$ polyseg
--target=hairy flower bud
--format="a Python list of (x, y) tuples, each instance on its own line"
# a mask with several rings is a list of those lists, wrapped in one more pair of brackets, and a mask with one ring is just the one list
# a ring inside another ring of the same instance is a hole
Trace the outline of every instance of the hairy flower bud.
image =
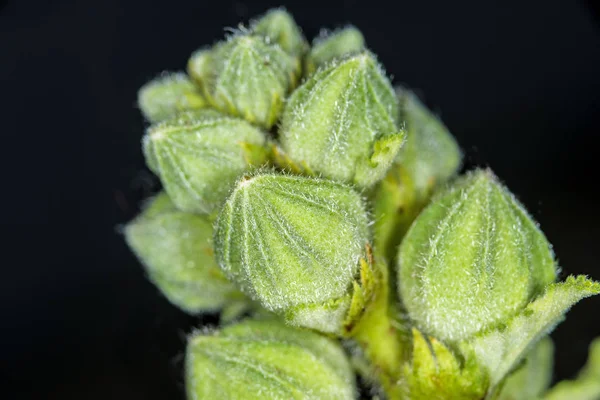
[(174, 116), (181, 111), (197, 109), (207, 106), (207, 102), (202, 96), (198, 89), (183, 72), (163, 74), (142, 86), (138, 93), (138, 104), (145, 118), (151, 122), (155, 123)]
[(190, 72), (202, 89), (203, 93), (212, 106), (221, 111), (243, 118), (252, 123), (269, 128), (276, 122), (281, 112), (284, 100), (289, 92), (296, 85), (300, 72), (300, 65), (297, 59), (283, 50), (280, 46), (270, 43), (270, 39), (254, 34), (236, 34), (224, 42), (219, 43), (209, 50), (202, 50), (193, 54), (188, 66)]
[(340, 345), (333, 340), (307, 330), (290, 327), (274, 320), (255, 321), (247, 320), (238, 324), (229, 326), (214, 334), (195, 334), (189, 338), (186, 354), (186, 387), (189, 399), (207, 400), (220, 399), (263, 399), (267, 400), (284, 399), (349, 400), (354, 399), (356, 395), (354, 376), (350, 363)]
[(457, 173), (461, 163), (462, 154), (454, 138), (440, 120), (419, 101), (415, 94), (403, 88), (397, 88), (396, 92), (400, 103), (400, 118), (406, 130), (406, 142), (400, 150), (396, 159), (386, 176), (380, 183), (374, 197), (375, 226), (374, 227), (376, 248), (385, 254), (390, 260), (395, 256), (398, 246), (411, 224), (429, 200), (435, 189), (444, 184)]
[(422, 212), (410, 229), (400, 247), (398, 257), (400, 294), (412, 319), (426, 332), (437, 338), (445, 340), (460, 340), (500, 323), (514, 315), (556, 278), (556, 266), (551, 248), (543, 234), (510, 192), (500, 184), (491, 172), (481, 170), (470, 174), (440, 196)]
[(280, 8), (276, 8), (268, 11), (261, 17), (251, 23), (251, 31), (269, 38), (272, 42), (277, 44), (287, 53), (300, 59), (307, 50), (309, 46), (301, 30), (290, 13)]
[(213, 110), (206, 109), (182, 114), (174, 118), (150, 127), (143, 140), (144, 152), (148, 167), (159, 176), (164, 187), (176, 206), (184, 211), (209, 214), (224, 201), (232, 185), (243, 172), (253, 165), (260, 165), (266, 157), (266, 152), (262, 147), (266, 141), (264, 133), (244, 120), (228, 116)]
[(457, 173), (461, 163), (462, 154), (456, 141), (446, 127), (418, 98), (414, 93), (398, 86), (396, 90), (400, 104), (400, 120), (406, 124), (407, 137), (406, 142), (399, 153), (396, 161), (399, 168), (405, 170), (411, 180), (412, 187), (418, 199), (427, 199), (435, 186), (446, 181)]
[(283, 113), (280, 140), (283, 151), (296, 163), (305, 165), (313, 171), (331, 179), (353, 183), (361, 187), (370, 187), (382, 178), (396, 156), (403, 142), (404, 132), (397, 128), (398, 102), (390, 83), (372, 55), (366, 52), (359, 54), (331, 64), (315, 73), (290, 96)]
[(290, 324), (309, 327), (327, 332), (340, 332), (344, 321), (350, 308), (353, 286), (358, 274), (368, 240), (368, 218), (362, 198), (353, 190), (345, 185), (325, 180), (301, 177), (269, 174), (261, 174), (240, 180), (221, 211), (216, 225), (215, 246), (218, 262), (224, 273), (246, 293), (259, 302), (267, 309), (284, 315)]
[(189, 313), (218, 310), (231, 302), (243, 300), (243, 296), (223, 275), (215, 261), (212, 246), (212, 223), (201, 216), (182, 212), (177, 209), (165, 193), (161, 193), (153, 199), (138, 217), (126, 225), (124, 232), (127, 243), (145, 267), (149, 277), (162, 292), (169, 301)]
[(488, 397), (494, 398), (508, 374), (512, 372), (530, 348), (560, 322), (569, 308), (582, 299), (600, 293), (600, 283), (591, 281), (583, 276), (569, 277), (563, 282), (555, 283), (556, 266), (550, 244), (523, 207), (489, 170), (480, 170), (469, 174), (440, 194), (416, 219), (400, 246), (398, 254), (398, 285), (401, 297), (410, 317), (418, 327), (428, 334), (447, 343), (452, 343), (476, 368), (485, 370), (489, 384)]
[(314, 40), (312, 47), (307, 57), (305, 65), (307, 75), (314, 73), (318, 68), (336, 59), (340, 59), (352, 54), (358, 53), (365, 49), (365, 40), (360, 30), (353, 26), (348, 26), (344, 28), (333, 32), (323, 32), (319, 37)]

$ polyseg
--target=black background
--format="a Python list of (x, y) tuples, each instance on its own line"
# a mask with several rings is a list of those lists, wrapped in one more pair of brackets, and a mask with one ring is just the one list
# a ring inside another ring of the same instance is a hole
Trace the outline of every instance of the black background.
[[(178, 311), (158, 295), (119, 236), (119, 225), (134, 217), (140, 200), (156, 189), (156, 182), (144, 168), (139, 142), (145, 126), (135, 107), (136, 89), (162, 70), (182, 69), (192, 50), (221, 38), (225, 28), (282, 3), (219, 1), (8, 1), (0, 2), (0, 119), (3, 235), (1, 248), (0, 380), (7, 380), (16, 393), (6, 398), (69, 399), (182, 399), (181, 354), (186, 333), (202, 322)], [(332, 27), (351, 22), (359, 27), (396, 82), (418, 89), (451, 129), (467, 154), (467, 165), (490, 166), (528, 207), (553, 243), (564, 273), (585, 273), (600, 279), (598, 252), (600, 217), (597, 209), (598, 151), (596, 136), (600, 133), (600, 33), (597, 12), (584, 2), (572, 1), (375, 1), (296, 1), (284, 3), (311, 38), (323, 26)], [(556, 378), (571, 377), (585, 360), (589, 340), (600, 333), (600, 297), (586, 300), (572, 310), (566, 322), (553, 334), (558, 344)]]

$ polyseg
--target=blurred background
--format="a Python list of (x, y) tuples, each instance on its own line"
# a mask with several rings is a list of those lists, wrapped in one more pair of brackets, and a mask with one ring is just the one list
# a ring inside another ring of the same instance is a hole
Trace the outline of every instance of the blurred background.
[[(4, 398), (67, 399), (184, 399), (181, 358), (186, 333), (204, 322), (181, 313), (160, 296), (125, 245), (118, 228), (136, 214), (141, 200), (157, 189), (157, 181), (145, 169), (139, 142), (145, 125), (135, 105), (137, 88), (162, 71), (183, 69), (192, 50), (223, 37), (225, 27), (234, 27), (273, 6), (286, 5), (310, 39), (323, 27), (333, 28), (351, 22), (364, 32), (368, 44), (395, 80), (417, 90), (449, 127), (466, 153), (466, 166), (490, 166), (530, 210), (555, 247), (563, 273), (584, 273), (600, 279), (599, 247), (600, 217), (597, 206), (598, 154), (597, 137), (600, 131), (600, 33), (598, 9), (583, 1), (423, 1), (411, 0), (249, 2), (235, 1), (52, 1), (0, 0), (0, 128), (3, 150), (0, 159), (3, 185), (1, 226), (6, 232), (2, 245), (0, 382), (6, 380), (16, 392)], [(570, 378), (585, 361), (589, 341), (600, 334), (600, 300), (599, 296), (577, 305), (553, 335), (558, 345), (555, 379)]]

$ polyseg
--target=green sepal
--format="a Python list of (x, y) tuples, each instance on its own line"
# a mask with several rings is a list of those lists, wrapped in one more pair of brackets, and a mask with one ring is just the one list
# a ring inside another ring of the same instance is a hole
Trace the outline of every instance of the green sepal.
[(373, 152), (369, 160), (362, 160), (357, 169), (354, 179), (357, 185), (364, 187), (371, 186), (373, 181), (379, 180), (388, 170), (392, 164), (398, 152), (405, 142), (405, 132), (401, 130), (399, 133), (387, 136), (378, 140), (373, 143)]
[(177, 207), (184, 211), (205, 214), (210, 214), (220, 206), (227, 196), (238, 177), (252, 167), (259, 166), (266, 160), (267, 150), (260, 148), (266, 144), (266, 136), (262, 131), (243, 120), (229, 116), (213, 110), (206, 109), (181, 114), (174, 118), (150, 127), (143, 140), (143, 148), (147, 165), (160, 179), (165, 189)]
[(139, 216), (125, 226), (124, 232), (126, 241), (144, 266), (149, 278), (161, 291), (170, 302), (187, 312), (193, 314), (216, 311), (233, 303), (247, 304), (247, 299), (224, 276), (215, 262), (212, 244), (213, 224), (202, 216), (185, 213), (177, 209), (164, 191), (152, 199)]
[(310, 51), (306, 58), (305, 65), (305, 75), (307, 76), (313, 73), (320, 67), (336, 59), (340, 59), (352, 54), (358, 53), (365, 49), (365, 40), (360, 30), (353, 26), (348, 26), (341, 29), (331, 32), (324, 31), (321, 35), (314, 40)]
[(502, 388), (499, 396), (496, 400), (530, 400), (539, 399), (549, 386), (552, 378), (553, 357), (554, 347), (552, 341), (548, 336), (540, 340), (526, 356), (522, 365), (507, 378)]
[(189, 337), (186, 355), (186, 386), (188, 398), (202, 400), (224, 399), (249, 400), (253, 399), (278, 400), (290, 399), (339, 400), (353, 400), (356, 395), (355, 380), (350, 364), (339, 343), (309, 330), (287, 326), (276, 320), (266, 319), (264, 320), (248, 320), (226, 327), (219, 332), (208, 334), (198, 333)]
[(600, 338), (596, 338), (590, 345), (589, 356), (586, 365), (579, 373), (576, 379), (561, 381), (554, 386), (544, 395), (543, 400), (596, 400), (600, 399)]
[(144, 116), (150, 122), (155, 123), (172, 117), (183, 111), (203, 108), (209, 106), (198, 89), (183, 72), (176, 72), (174, 73), (164, 73), (142, 86), (138, 92), (138, 105)]
[(570, 276), (563, 282), (550, 284), (544, 293), (501, 327), (484, 332), (469, 340), (463, 341), (459, 345), (466, 357), (473, 356), (482, 367), (486, 368), (490, 376), (490, 396), (499, 389), (501, 384), (506, 377), (519, 364), (530, 349), (545, 335), (552, 331), (556, 325), (563, 320), (567, 311), (577, 302), (587, 297), (600, 293), (600, 283), (592, 281), (583, 276)]
[(424, 336), (419, 330), (413, 329), (412, 335), (413, 339), (412, 356), (410, 361), (404, 365), (400, 385), (406, 399), (417, 400), (479, 400), (484, 397), (488, 386), (487, 374), (469, 359), (461, 360), (447, 347), (442, 343), (434, 338)]

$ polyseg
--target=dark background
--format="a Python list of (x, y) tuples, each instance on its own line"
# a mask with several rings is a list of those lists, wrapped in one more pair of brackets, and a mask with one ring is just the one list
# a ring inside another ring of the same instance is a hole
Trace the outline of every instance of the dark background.
[[(182, 399), (181, 354), (186, 333), (201, 322), (186, 316), (168, 304), (146, 280), (142, 270), (124, 244), (118, 226), (134, 217), (140, 200), (156, 189), (156, 181), (145, 170), (139, 144), (144, 125), (135, 106), (137, 88), (163, 70), (183, 69), (191, 51), (222, 37), (223, 29), (282, 3), (219, 1), (8, 1), (0, 2), (0, 112), (2, 192), (2, 255), (0, 349), (0, 381), (7, 380), (16, 393), (6, 398), (69, 399)], [(491, 166), (527, 206), (555, 246), (564, 273), (585, 273), (600, 279), (598, 252), (600, 218), (597, 208), (598, 150), (596, 137), (600, 132), (600, 34), (597, 10), (581, 1), (374, 1), (293, 1), (285, 4), (311, 38), (321, 26), (333, 27), (352, 22), (363, 31), (372, 50), (377, 53), (396, 83), (404, 83), (419, 90), (455, 134), (467, 155), (467, 165)], [(600, 296), (580, 303), (553, 335), (558, 343), (556, 378), (571, 377), (585, 361), (588, 342), (600, 333)]]

